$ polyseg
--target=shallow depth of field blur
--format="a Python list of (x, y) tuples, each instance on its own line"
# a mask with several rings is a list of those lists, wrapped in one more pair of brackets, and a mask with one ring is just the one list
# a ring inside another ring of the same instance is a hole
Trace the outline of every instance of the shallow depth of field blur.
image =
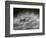
[(13, 14), (13, 29), (16, 30), (24, 30), (35, 29), (39, 29), (40, 21), (39, 13), (39, 9), (33, 9), (29, 8), (31, 9), (27, 8), (14, 8), (13, 11), (14, 11)]

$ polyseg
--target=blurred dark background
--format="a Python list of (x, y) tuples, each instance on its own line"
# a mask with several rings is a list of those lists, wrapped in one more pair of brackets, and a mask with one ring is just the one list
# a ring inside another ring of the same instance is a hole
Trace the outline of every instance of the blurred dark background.
[(35, 9), (29, 8), (13, 8), (13, 11), (14, 17), (17, 17), (19, 14), (29, 12), (27, 13), (32, 13), (33, 11), (34, 14), (38, 14), (39, 16), (39, 9)]

